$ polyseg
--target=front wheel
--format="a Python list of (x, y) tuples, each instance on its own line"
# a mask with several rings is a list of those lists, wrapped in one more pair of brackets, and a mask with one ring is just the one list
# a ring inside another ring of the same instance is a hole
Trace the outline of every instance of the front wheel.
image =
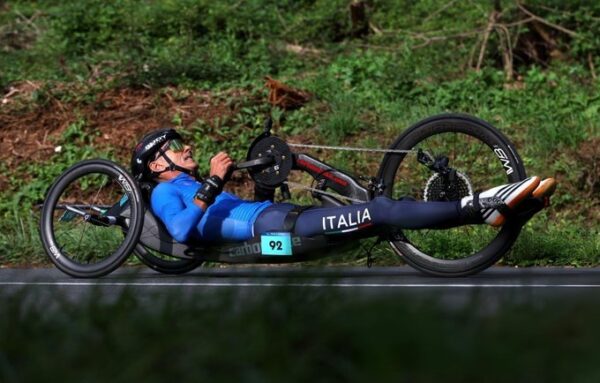
[(138, 242), (143, 226), (143, 203), (139, 187), (126, 170), (111, 161), (98, 159), (83, 161), (71, 167), (58, 178), (49, 190), (43, 205), (40, 222), (40, 234), (43, 246), (51, 261), (62, 271), (74, 277), (87, 278), (103, 276), (111, 272), (121, 265), (131, 253)]
[[(385, 183), (383, 194), (393, 199), (399, 199), (407, 196), (422, 201), (456, 201), (465, 196), (503, 184), (523, 180), (526, 176), (522, 162), (515, 148), (505, 136), (487, 122), (468, 115), (456, 114), (445, 114), (432, 117), (419, 122), (401, 134), (389, 149), (411, 151), (406, 153), (387, 153), (379, 169), (379, 178)], [(464, 276), (474, 274), (494, 264), (508, 251), (519, 235), (521, 228), (519, 223), (509, 222), (500, 228), (495, 228), (488, 225), (469, 225), (442, 229), (398, 230), (390, 243), (393, 250), (404, 258), (408, 264), (428, 274), (439, 276)]]

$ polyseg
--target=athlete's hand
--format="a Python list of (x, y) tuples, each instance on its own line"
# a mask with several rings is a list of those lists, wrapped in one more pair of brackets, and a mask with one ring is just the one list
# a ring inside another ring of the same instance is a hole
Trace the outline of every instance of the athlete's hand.
[(210, 163), (210, 176), (215, 175), (219, 177), (224, 181), (229, 170), (233, 164), (233, 160), (230, 157), (226, 152), (219, 152), (218, 154), (211, 158)]

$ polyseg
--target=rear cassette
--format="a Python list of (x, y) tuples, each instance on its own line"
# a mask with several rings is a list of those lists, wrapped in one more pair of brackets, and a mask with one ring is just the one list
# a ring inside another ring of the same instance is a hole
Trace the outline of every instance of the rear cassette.
[(445, 177), (437, 173), (432, 175), (427, 182), (423, 195), (424, 201), (446, 201), (453, 200), (449, 198), (448, 188), (451, 188), (455, 195), (456, 199), (460, 199), (464, 197), (473, 195), (473, 189), (469, 179), (465, 174), (456, 171), (454, 179), (449, 186), (444, 178)]

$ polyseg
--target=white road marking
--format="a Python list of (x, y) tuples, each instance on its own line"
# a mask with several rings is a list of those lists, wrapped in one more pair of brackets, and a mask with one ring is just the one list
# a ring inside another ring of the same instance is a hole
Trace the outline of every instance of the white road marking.
[(147, 283), (143, 282), (18, 282), (0, 282), (0, 286), (137, 286), (160, 287), (328, 287), (351, 288), (419, 288), (518, 288), (600, 288), (600, 284), (423, 284), (411, 284), (393, 283), (389, 284), (381, 283), (274, 283), (252, 282), (238, 282), (234, 283), (218, 282), (151, 282)]

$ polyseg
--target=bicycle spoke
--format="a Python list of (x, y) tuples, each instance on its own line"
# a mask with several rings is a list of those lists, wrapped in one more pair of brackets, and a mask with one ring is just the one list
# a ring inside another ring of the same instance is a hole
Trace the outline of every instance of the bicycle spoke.
[[(101, 185), (92, 199), (92, 203), (88, 205), (88, 211), (91, 210), (89, 207), (95, 205), (96, 202), (100, 193), (103, 189), (107, 182), (106, 183), (106, 178), (105, 179), (104, 177)], [(85, 225), (82, 231), (80, 239), (77, 248), (80, 249), (81, 242), (85, 234), (90, 226), (90, 224), (86, 225)], [(92, 214), (95, 212), (91, 211), (93, 212), (88, 212)]]
[(456, 158), (456, 150), (457, 134), (459, 134), (455, 132), (454, 134), (453, 147), (452, 151), (452, 155), (451, 159), (452, 159), (451, 163), (454, 163)]
[[(480, 157), (481, 151), (484, 148), (482, 147), (487, 147), (484, 142), (479, 142), (479, 148), (473, 158), (476, 159)], [(475, 163), (475, 161), (468, 161), (469, 166), (467, 170), (468, 172), (468, 174), (472, 174), (472, 168)]]
[(123, 241), (124, 236), (119, 228), (98, 226), (84, 220), (82, 216), (67, 209), (68, 205), (74, 207), (84, 214), (100, 214), (111, 206), (107, 201), (112, 200), (118, 201), (125, 191), (120, 191), (121, 187), (118, 183), (113, 183), (108, 175), (101, 174), (88, 175), (74, 181), (66, 187), (57, 202), (53, 215), (55, 236), (58, 246), (67, 257), (80, 264), (93, 264), (103, 259), (106, 254), (110, 254), (118, 248), (118, 243)]

